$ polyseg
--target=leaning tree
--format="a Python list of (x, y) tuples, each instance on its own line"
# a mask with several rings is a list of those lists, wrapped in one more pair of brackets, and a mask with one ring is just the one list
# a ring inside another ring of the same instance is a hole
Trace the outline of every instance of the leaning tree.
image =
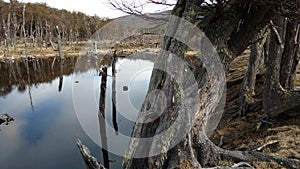
[[(186, 20), (202, 30), (214, 46), (227, 73), (231, 62), (251, 45), (252, 57), (248, 72), (249, 76), (244, 80), (245, 91), (241, 94), (248, 95), (253, 91), (253, 77), (256, 73), (258, 61), (262, 51), (263, 45), (269, 33), (269, 43), (266, 62), (266, 84), (263, 94), (263, 106), (269, 117), (277, 116), (292, 106), (300, 105), (300, 93), (292, 89), (295, 72), (295, 66), (298, 62), (298, 41), (292, 40), (297, 38), (297, 20), (300, 16), (300, 2), (292, 0), (281, 1), (277, 0), (270, 1), (256, 0), (252, 1), (244, 0), (240, 1), (232, 0), (220, 0), (208, 2), (203, 0), (178, 0), (171, 13)], [(208, 117), (212, 116), (218, 109), (213, 109), (216, 99), (209, 89), (213, 87), (211, 77), (209, 77), (205, 65), (200, 61), (193, 65), (192, 71), (197, 84), (197, 93), (200, 98), (193, 116), (194, 122), (190, 131), (176, 146), (170, 148), (170, 143), (175, 138), (175, 133), (180, 131), (180, 125), (161, 140), (154, 139), (145, 146), (139, 139), (132, 139), (127, 153), (123, 163), (123, 168), (196, 168), (215, 167), (220, 160), (230, 160), (237, 163), (242, 162), (263, 161), (268, 162), (272, 161), (288, 168), (299, 168), (300, 164), (298, 160), (273, 157), (263, 153), (254, 151), (232, 151), (223, 149), (213, 144), (206, 135), (204, 128), (210, 125)], [(165, 92), (166, 100), (161, 99), (158, 93), (155, 99), (145, 98), (139, 117), (143, 117), (152, 112), (162, 111), (159, 117), (152, 122), (144, 123), (135, 122), (132, 134), (132, 138), (146, 138), (151, 137), (164, 131), (173, 123), (175, 118), (189, 109), (176, 101), (183, 99), (184, 93), (172, 75), (155, 67), (173, 67), (168, 64), (168, 59), (155, 63), (149, 86), (148, 92), (157, 90)], [(182, 59), (186, 58), (187, 45), (171, 36), (164, 36), (163, 50), (175, 54)], [(114, 7), (129, 13), (142, 14), (124, 2), (111, 1)], [(174, 34), (185, 30), (181, 27), (176, 26), (177, 22), (173, 22), (169, 31)], [(151, 152), (156, 149), (168, 150), (154, 156), (150, 156)], [(150, 157), (135, 158), (139, 152), (148, 153)], [(179, 73), (181, 80), (187, 82), (189, 79)], [(167, 109), (160, 109), (162, 103), (167, 104)], [(233, 166), (231, 167), (216, 167), (219, 168), (234, 168), (242, 166)], [(165, 1), (150, 1), (154, 3), (165, 3)]]

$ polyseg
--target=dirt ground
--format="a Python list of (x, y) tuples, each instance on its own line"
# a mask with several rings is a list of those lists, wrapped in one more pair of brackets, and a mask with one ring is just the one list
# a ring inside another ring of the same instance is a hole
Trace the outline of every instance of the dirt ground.
[[(238, 109), (239, 100), (238, 102), (239, 93), (244, 74), (246, 70), (248, 61), (249, 51), (239, 57), (232, 63), (227, 80), (227, 100), (224, 114), (216, 131), (211, 138), (216, 145), (220, 145), (222, 148), (234, 150), (255, 150), (261, 146), (267, 144), (261, 151), (279, 157), (299, 159), (300, 161), (300, 116), (291, 117), (283, 115), (277, 118), (275, 123), (265, 126), (261, 126), (261, 119), (266, 116), (261, 108), (261, 103), (257, 106), (255, 111), (249, 113), (244, 117), (234, 117)], [(251, 164), (259, 169), (280, 169), (285, 168), (275, 163), (256, 162)], [(257, 88), (256, 92), (261, 93), (262, 89), (263, 79), (263, 75), (258, 75)], [(298, 67), (297, 84), (300, 90), (300, 67)], [(290, 111), (300, 111), (299, 107)]]

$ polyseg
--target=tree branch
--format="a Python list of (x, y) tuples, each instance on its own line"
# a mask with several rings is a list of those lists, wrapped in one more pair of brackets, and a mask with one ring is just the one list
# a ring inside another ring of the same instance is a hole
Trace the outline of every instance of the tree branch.
[(78, 138), (76, 143), (85, 162), (87, 169), (105, 169), (105, 167), (101, 164), (99, 162), (94, 156), (92, 156), (90, 151), (89, 148), (82, 144), (82, 143)]

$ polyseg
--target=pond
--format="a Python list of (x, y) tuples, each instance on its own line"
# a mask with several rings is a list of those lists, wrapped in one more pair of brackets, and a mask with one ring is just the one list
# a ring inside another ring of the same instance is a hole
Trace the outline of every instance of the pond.
[[(110, 130), (105, 131), (109, 135), (123, 134), (129, 136), (131, 134), (134, 122), (145, 97), (153, 65), (152, 61), (141, 59), (117, 58), (114, 67), (115, 73), (112, 72), (112, 63), (111, 59), (104, 59), (95, 66), (87, 66), (83, 68), (76, 66), (76, 58), (66, 58), (63, 64), (53, 58), (46, 59), (32, 59), (28, 62), (24, 61), (12, 61), (0, 63), (0, 115), (7, 113), (15, 119), (7, 125), (0, 125), (0, 169), (22, 169), (26, 168), (37, 169), (69, 168), (76, 169), (80, 169), (85, 168), (84, 161), (76, 144), (77, 137), (90, 149), (92, 154), (103, 164), (105, 161), (102, 150), (85, 131), (85, 127), (81, 125), (83, 121), (78, 109), (78, 104), (82, 103), (81, 99), (91, 99), (96, 106), (80, 105), (86, 112), (86, 116), (93, 118), (89, 118), (91, 125), (98, 134), (96, 137), (101, 138), (103, 134), (103, 127), (99, 124), (98, 115), (100, 109), (104, 112), (107, 128), (111, 126), (115, 131), (109, 134)], [(109, 163), (109, 167), (113, 169), (121, 168), (122, 161), (122, 157), (108, 152)], [(105, 66), (107, 66), (107, 80), (104, 98), (100, 99), (103, 96), (100, 85), (104, 74), (99, 72)], [(107, 138), (106, 142), (107, 146), (118, 146), (116, 141)], [(111, 102), (115, 99), (116, 106)], [(92, 92), (94, 95), (87, 95)]]

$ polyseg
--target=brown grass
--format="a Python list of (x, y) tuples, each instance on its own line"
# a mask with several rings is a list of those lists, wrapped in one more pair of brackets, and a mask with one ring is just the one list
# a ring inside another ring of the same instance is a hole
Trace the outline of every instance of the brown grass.
[[(238, 109), (239, 100), (238, 102), (240, 87), (240, 82), (234, 85), (227, 88), (227, 101), (225, 111), (221, 121), (216, 131), (211, 138), (214, 142), (218, 145), (222, 136), (223, 143), (222, 148), (234, 150), (240, 149), (241, 150), (254, 150), (263, 145), (271, 141), (278, 141), (278, 143), (269, 145), (262, 149), (263, 152), (278, 157), (300, 159), (300, 116), (292, 117), (282, 115), (276, 119), (277, 122), (270, 126), (256, 130), (260, 121), (265, 115), (262, 109), (255, 112), (249, 112), (245, 117), (233, 118), (234, 114), (230, 114)], [(231, 81), (239, 81), (242, 79), (247, 67), (249, 53), (245, 52), (242, 56), (238, 57), (231, 65), (231, 66), (227, 80)], [(267, 162), (256, 162), (251, 164), (260, 169), (282, 169), (283, 167), (275, 163)], [(300, 87), (300, 69), (298, 69), (296, 84)], [(263, 79), (261, 79), (262, 82), (257, 82), (263, 84)], [(300, 111), (299, 110), (292, 110), (294, 111)]]
[[(39, 57), (37, 58), (53, 57), (58, 56), (58, 51), (53, 50), (51, 47), (46, 48), (38, 47), (34, 48), (29, 46), (26, 50), (26, 55), (28, 56)], [(22, 45), (18, 45), (17, 49), (15, 50), (12, 48), (11, 48), (9, 53), (7, 53), (7, 49), (2, 47), (0, 47), (0, 56), (2, 56), (0, 59), (8, 59), (12, 57), (13, 57), (16, 59), (20, 58), (25, 56), (25, 49)], [(78, 56), (80, 49), (79, 47), (74, 47), (76, 46), (70, 47), (67, 45), (62, 47), (64, 48), (62, 49), (64, 56)], [(6, 58), (2, 55), (4, 55), (4, 50), (6, 54)]]

